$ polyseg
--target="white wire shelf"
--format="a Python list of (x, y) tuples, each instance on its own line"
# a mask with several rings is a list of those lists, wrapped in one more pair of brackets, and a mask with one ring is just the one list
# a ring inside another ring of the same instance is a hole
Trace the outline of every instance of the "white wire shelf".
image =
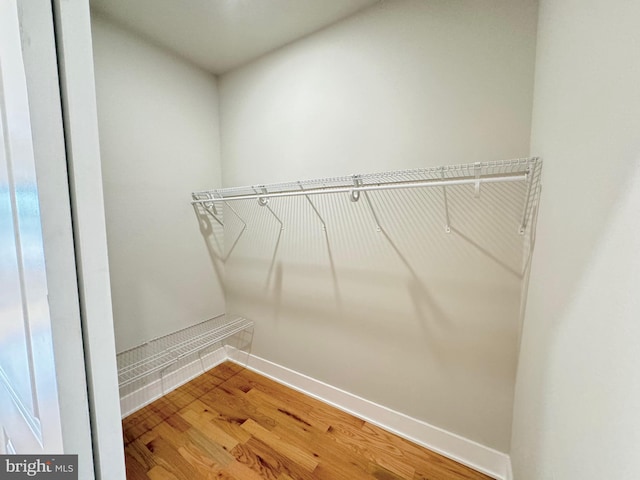
[[(358, 202), (361, 192), (365, 194), (370, 191), (438, 187), (443, 188), (445, 215), (448, 219), (448, 208), (446, 200), (446, 188), (464, 185), (471, 185), (475, 187), (476, 196), (480, 194), (481, 183), (523, 182), (526, 186), (526, 193), (523, 203), (522, 217), (518, 230), (520, 234), (524, 234), (531, 215), (533, 205), (537, 204), (542, 162), (537, 156), (507, 160), (441, 166), (428, 168), (356, 175), (263, 185), (245, 186), (192, 192), (192, 205), (200, 206), (222, 225), (221, 210), (216, 205), (221, 203), (227, 205), (240, 220), (245, 223), (228, 203), (233, 201), (256, 200), (259, 205), (265, 207), (282, 223), (268, 205), (270, 197), (283, 197), (306, 196), (308, 201), (310, 195), (347, 193), (351, 201)], [(449, 233), (448, 220), (445, 230)]]
[(182, 359), (198, 354), (210, 347), (222, 342), (236, 334), (253, 327), (253, 322), (241, 316), (223, 314), (198, 324), (149, 341), (141, 345), (117, 354), (118, 377), (120, 389), (124, 387), (139, 381), (155, 373), (161, 373)]
[(193, 192), (193, 203), (205, 203), (275, 197), (365, 191), (385, 189), (429, 187), (494, 182), (517, 181), (525, 181), (537, 164), (542, 162), (536, 157), (507, 160), (442, 166), (419, 169), (392, 171), (379, 173), (363, 174), (263, 185), (244, 186)]

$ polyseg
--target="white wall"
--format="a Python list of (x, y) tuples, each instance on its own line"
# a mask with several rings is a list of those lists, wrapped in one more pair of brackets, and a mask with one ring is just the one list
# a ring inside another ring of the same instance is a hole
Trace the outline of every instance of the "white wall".
[(190, 191), (218, 186), (221, 179), (218, 124), (218, 98), (216, 80), (213, 76), (148, 43), (104, 19), (93, 15), (93, 34), (99, 122), (105, 196), (108, 243), (117, 349), (121, 351), (150, 339), (207, 319), (226, 310), (218, 268), (214, 266), (198, 227), (198, 221), (190, 204)]
[(639, 366), (640, 310), (640, 129), (640, 29), (640, 3), (631, 1), (579, 0), (541, 0), (532, 140), (532, 150), (545, 158), (542, 200), (516, 392), (512, 449), (511, 453), (516, 480), (633, 479), (640, 477), (640, 414), (640, 383)]
[(220, 83), (223, 138), (223, 177), (225, 186), (282, 181), (411, 167), (510, 158), (527, 154), (530, 135), (536, 2), (531, 0), (433, 1), (391, 0), (221, 77)]
[[(228, 310), (256, 319), (254, 354), (504, 452), (509, 449), (513, 388), (517, 356), (523, 239), (516, 234), (520, 204), (511, 202), (512, 189), (495, 187), (476, 200), (465, 187), (451, 192), (453, 234), (444, 234), (441, 192), (371, 194), (386, 232), (378, 232), (364, 200), (354, 205), (344, 197), (318, 198), (316, 205), (327, 224), (326, 236), (306, 199), (273, 199), (270, 206), (286, 226), (283, 232), (270, 212), (250, 201), (236, 207), (249, 226), (226, 261)], [(529, 152), (536, 14), (535, 0), (429, 1), (388, 1), (220, 77), (223, 178), (225, 186), (266, 183), (355, 173), (519, 157)], [(242, 227), (229, 209), (225, 211), (228, 250)]]

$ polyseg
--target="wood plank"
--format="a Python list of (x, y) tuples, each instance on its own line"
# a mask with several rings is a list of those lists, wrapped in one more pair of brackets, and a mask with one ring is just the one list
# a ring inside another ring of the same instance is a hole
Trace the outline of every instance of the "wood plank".
[(200, 399), (203, 403), (210, 406), (221, 414), (231, 418), (237, 418), (242, 419), (242, 423), (250, 418), (261, 425), (263, 428), (272, 429), (275, 425), (275, 420), (260, 413), (256, 405), (246, 398), (246, 394), (240, 390), (235, 389), (224, 384), (218, 388), (203, 395)]
[(490, 480), (486, 476), (396, 436), (380, 428), (234, 364), (224, 363), (125, 419), (123, 425), (128, 480), (435, 480)]
[(364, 421), (324, 403), (318, 400), (259, 375), (247, 369), (241, 376), (247, 379), (251, 386), (264, 393), (289, 405), (299, 411), (306, 411), (311, 417), (316, 419), (320, 422), (331, 424), (337, 422), (349, 424), (356, 426), (362, 426)]
[(163, 423), (167, 424), (176, 430), (180, 432), (185, 432), (193, 426), (182, 417), (181, 418), (180, 413), (169, 416)]
[(185, 409), (180, 414), (181, 418), (193, 428), (199, 431), (208, 438), (222, 446), (226, 450), (230, 451), (240, 442), (213, 423), (214, 415), (209, 412), (201, 412), (190, 409)]
[(361, 429), (343, 425), (337, 425), (329, 430), (328, 435), (332, 436), (340, 444), (360, 456), (407, 480), (412, 480), (415, 473), (415, 468), (402, 450), (392, 445), (379, 442), (377, 438), (367, 436)]
[(487, 476), (482, 474), (468, 467), (455, 462), (437, 453), (431, 451), (390, 433), (375, 425), (366, 422), (362, 429), (363, 434), (370, 438), (372, 442), (382, 445), (387, 445), (394, 448), (396, 452), (402, 452), (402, 457), (404, 458), (416, 467), (416, 473), (413, 478), (419, 477), (438, 480), (439, 479), (445, 480), (449, 478), (472, 479), (482, 478), (488, 480), (492, 480)]
[(158, 437), (168, 442), (193, 469), (196, 474), (196, 479), (215, 479), (220, 470), (221, 461), (216, 463), (217, 457), (211, 454), (210, 450), (212, 446), (217, 449), (222, 448), (213, 443), (204, 443), (198, 439), (193, 439), (190, 434), (191, 428), (184, 430), (179, 430), (171, 426), (167, 421), (153, 428), (153, 433)]
[(299, 407), (300, 402), (288, 402), (272, 395), (266, 394), (258, 388), (253, 388), (246, 393), (247, 399), (259, 406), (262, 411), (271, 408), (280, 413), (286, 415), (295, 420), (310, 427), (312, 427), (324, 433), (329, 429), (330, 425), (325, 418), (319, 418), (315, 415), (310, 414), (309, 409)]
[(125, 458), (126, 474), (127, 480), (150, 480), (146, 473), (149, 470), (143, 466), (136, 458), (125, 450)]
[(188, 461), (185, 460), (171, 443), (162, 437), (157, 437), (146, 445), (146, 448), (153, 454), (158, 466), (163, 467), (166, 471), (171, 473), (178, 480), (193, 480), (195, 474), (195, 470)]
[(215, 409), (199, 400), (192, 403), (189, 407), (181, 412), (182, 413), (187, 410), (195, 411), (199, 415), (207, 415), (208, 421), (240, 443), (244, 443), (250, 439), (251, 435), (240, 427), (246, 421), (246, 417), (238, 417), (235, 415), (225, 415), (215, 410)]
[(162, 397), (138, 411), (127, 417), (123, 421), (123, 434), (125, 439), (125, 443), (131, 442), (178, 411), (177, 406), (164, 397)]
[(185, 446), (178, 448), (178, 452), (193, 468), (197, 475), (195, 478), (202, 479), (212, 480), (216, 478), (219, 471), (218, 467), (210, 457), (192, 444), (188, 444)]
[[(361, 457), (344, 454), (344, 449), (339, 448), (335, 441), (331, 439), (325, 434), (315, 432), (312, 430), (307, 430), (301, 429), (296, 426), (291, 427), (281, 423), (272, 432), (276, 434), (290, 442), (297, 445), (309, 445), (314, 456), (318, 462), (319, 466), (314, 472), (314, 478), (326, 478), (350, 480), (361, 478), (370, 478), (368, 474), (371, 471), (370, 464), (367, 460)], [(326, 470), (327, 474), (323, 475)]]
[(293, 480), (292, 477), (291, 477), (285, 473), (283, 473), (275, 480)]
[(248, 466), (244, 464), (237, 461), (234, 461), (225, 467), (223, 470), (231, 475), (235, 478), (242, 480), (263, 480), (263, 477)]
[(209, 458), (214, 462), (224, 468), (236, 459), (221, 445), (211, 440), (201, 433), (201, 431), (194, 429), (190, 429), (186, 434), (190, 441), (202, 450), (206, 452)]
[(235, 455), (239, 462), (249, 466), (262, 475), (266, 479), (275, 479), (281, 473), (285, 473), (297, 480), (314, 480), (314, 475), (300, 465), (286, 457), (256, 438), (252, 438), (250, 441), (243, 445), (238, 445), (232, 453)]
[(125, 454), (129, 455), (133, 458), (147, 471), (158, 465), (154, 456), (138, 438), (128, 444), (125, 448)]
[(163, 466), (157, 466), (148, 472), (148, 475), (151, 480), (179, 480), (171, 472), (167, 471)]
[(241, 463), (250, 468), (262, 478), (268, 480), (276, 480), (280, 473), (283, 469), (283, 465), (281, 464), (271, 456), (271, 452), (266, 455), (260, 453), (250, 446), (243, 444), (238, 444), (232, 451), (232, 453), (238, 462)]
[(241, 427), (246, 430), (254, 437), (272, 448), (279, 453), (297, 463), (310, 472), (313, 472), (318, 463), (312, 454), (305, 451), (293, 444), (285, 441), (277, 435), (266, 429), (252, 419), (248, 419)]
[(358, 478), (371, 478), (369, 474), (372, 470), (371, 463), (362, 457), (354, 456), (346, 456), (343, 449), (338, 446), (335, 440), (323, 432), (299, 422), (288, 415), (277, 412), (268, 412), (279, 424), (271, 431), (293, 445), (307, 445), (319, 464), (318, 468), (314, 472), (314, 478), (323, 478), (351, 480)]

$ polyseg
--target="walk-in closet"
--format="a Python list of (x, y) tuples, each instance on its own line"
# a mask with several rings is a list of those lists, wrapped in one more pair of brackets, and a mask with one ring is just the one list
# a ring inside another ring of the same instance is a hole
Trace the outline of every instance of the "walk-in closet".
[[(104, 1), (93, 3), (92, 28), (107, 233), (121, 402), (125, 423), (138, 431), (154, 401), (165, 402), (175, 387), (225, 361), (246, 366), (491, 475), (499, 474), (509, 445), (514, 386), (542, 163), (529, 150), (536, 17), (534, 2), (467, 2), (379, 1), (291, 2), (193, 4)], [(435, 439), (439, 434), (457, 444), (449, 451)], [(393, 466), (378, 466), (403, 479), (409, 475)]]
[[(548, 53), (556, 2), (529, 0), (91, 0), (91, 28), (110, 285), (127, 476), (131, 479), (506, 479), (552, 478), (525, 475), (531, 462), (525, 437), (549, 426), (532, 422), (534, 400), (548, 392), (540, 379), (548, 361), (539, 322), (546, 310), (541, 285), (558, 282), (558, 295), (570, 296), (551, 266), (571, 263), (571, 251), (536, 264), (540, 223), (546, 234), (566, 229), (577, 255), (586, 247), (548, 204), (568, 200), (578, 220), (592, 208), (589, 189), (571, 190), (574, 182), (593, 171), (575, 156), (575, 170), (550, 164), (554, 142), (545, 139), (571, 125), (554, 125), (554, 87), (569, 95), (575, 85), (551, 80), (563, 56)], [(550, 298), (560, 309), (565, 300)]]

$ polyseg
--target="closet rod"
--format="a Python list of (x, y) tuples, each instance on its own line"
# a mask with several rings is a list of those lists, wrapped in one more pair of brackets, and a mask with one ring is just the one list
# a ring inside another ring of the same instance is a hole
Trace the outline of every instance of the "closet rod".
[[(399, 182), (383, 184), (364, 185), (349, 187), (328, 187), (295, 191), (233, 195), (193, 200), (191, 204), (219, 202), (224, 202), (236, 200), (259, 199), (275, 197), (306, 196), (315, 194), (346, 193), (365, 191), (388, 190), (394, 189), (411, 188), (434, 187), (456, 185), (476, 185), (482, 183), (517, 182), (527, 180), (529, 174), (525, 172), (518, 173), (471, 178), (429, 179), (425, 180), (408, 182)], [(265, 188), (261, 186), (255, 188)]]

